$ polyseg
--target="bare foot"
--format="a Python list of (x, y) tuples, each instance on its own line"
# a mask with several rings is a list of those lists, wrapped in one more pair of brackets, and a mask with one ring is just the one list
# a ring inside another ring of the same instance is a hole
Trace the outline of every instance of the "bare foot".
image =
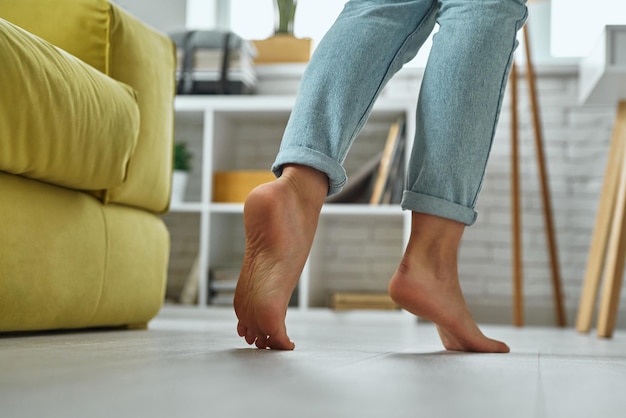
[[(510, 351), (509, 347), (503, 343), (484, 336), (473, 319), (464, 299), (458, 279), (456, 252), (464, 226), (453, 221), (445, 220), (429, 215), (413, 213), (413, 232), (403, 260), (391, 280), (389, 286), (390, 295), (395, 302), (408, 311), (437, 325), (441, 341), (446, 349), (460, 351), (505, 353)], [(440, 223), (434, 229), (429, 231), (430, 222)], [(451, 224), (445, 225), (446, 222), (453, 222), (457, 226)], [(451, 225), (453, 230), (444, 230)], [(453, 245), (456, 239), (457, 245)]]
[(290, 350), (296, 347), (286, 334), (285, 320), (289, 299), (297, 284), (311, 247), (319, 215), (328, 187), (326, 175), (307, 167), (297, 166), (284, 167), (283, 175), (277, 180), (260, 186), (251, 192), (244, 205), (244, 225), (246, 236), (246, 247), (241, 271), (235, 293), (234, 306), (239, 322), (237, 328), (238, 334), (245, 339), (248, 344), (253, 344), (262, 349), (268, 348)]

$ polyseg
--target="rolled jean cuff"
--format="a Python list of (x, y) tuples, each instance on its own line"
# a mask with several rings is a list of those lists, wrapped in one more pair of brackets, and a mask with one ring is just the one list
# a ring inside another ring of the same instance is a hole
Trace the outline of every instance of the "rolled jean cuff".
[(463, 223), (468, 226), (472, 225), (476, 221), (477, 213), (474, 209), (449, 201), (435, 197), (409, 191), (404, 191), (401, 203), (402, 209), (409, 210), (416, 212), (429, 214), (446, 218)]
[(279, 178), (282, 174), (282, 167), (287, 164), (296, 164), (311, 167), (323, 172), (328, 176), (329, 184), (328, 196), (335, 194), (341, 191), (347, 181), (347, 176), (343, 167), (333, 159), (324, 154), (312, 149), (304, 147), (291, 147), (289, 148), (280, 150), (272, 167), (273, 173)]

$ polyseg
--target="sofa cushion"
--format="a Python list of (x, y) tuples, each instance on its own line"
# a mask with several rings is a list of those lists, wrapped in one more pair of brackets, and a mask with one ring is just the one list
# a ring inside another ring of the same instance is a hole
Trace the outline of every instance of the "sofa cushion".
[(3, 66), (0, 78), (0, 170), (74, 189), (97, 190), (113, 188), (123, 183), (127, 173), (127, 167), (136, 145), (139, 128), (139, 112), (134, 91), (129, 87), (112, 79), (76, 58), (43, 40), (0, 18), (0, 56)]
[(66, 51), (102, 72), (108, 75), (109, 57), (110, 22), (109, 5), (108, 0), (56, 0), (52, 1), (32, 0), (0, 0), (0, 17), (12, 23)]
[(110, 202), (133, 206), (156, 212), (166, 212), (169, 202), (172, 173), (173, 129), (174, 112), (173, 107), (175, 88), (175, 47), (171, 39), (147, 26), (122, 9), (111, 3), (111, 21), (110, 76), (134, 88), (138, 94), (138, 101), (141, 113), (141, 126), (137, 147), (130, 163), (127, 182), (109, 192)]
[[(163, 302), (169, 250), (169, 236), (163, 221), (157, 216), (141, 210), (117, 205), (103, 205), (91, 195), (0, 172), (0, 230), (2, 234), (0, 241), (0, 332), (96, 327), (146, 323), (156, 315)], [(1, 416), (8, 416), (3, 407)]]

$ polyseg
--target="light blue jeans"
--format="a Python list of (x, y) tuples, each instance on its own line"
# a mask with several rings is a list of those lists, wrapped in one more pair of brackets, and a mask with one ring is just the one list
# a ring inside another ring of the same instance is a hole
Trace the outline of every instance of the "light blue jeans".
[(304, 74), (293, 110), (272, 170), (279, 177), (285, 164), (298, 164), (313, 167), (327, 174), (329, 181), (329, 195), (339, 192), (348, 180), (342, 164), (353, 141), (367, 120), (374, 102), (384, 86), (403, 65), (414, 57), (437, 23), (441, 26), (435, 35), (420, 89), (416, 119), (416, 132), (401, 206), (405, 209), (440, 216), (470, 225), (476, 221), (475, 203), (482, 183), (514, 51), (517, 45), (516, 34), (525, 22), (527, 11), (524, 0), (351, 0), (318, 46)]

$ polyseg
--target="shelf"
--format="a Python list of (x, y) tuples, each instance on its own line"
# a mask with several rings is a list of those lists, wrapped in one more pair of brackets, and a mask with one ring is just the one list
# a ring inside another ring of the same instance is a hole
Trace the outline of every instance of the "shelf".
[[(198, 286), (198, 307), (205, 307), (209, 301), (209, 271), (216, 266), (235, 264), (242, 259), (245, 249), (245, 233), (243, 223), (244, 203), (224, 203), (212, 202), (214, 173), (220, 171), (253, 170), (268, 170), (274, 160), (295, 99), (292, 95), (273, 95), (209, 96), (192, 95), (175, 97), (175, 130), (177, 139), (187, 144), (194, 157), (184, 202), (172, 204), (169, 211), (176, 216), (168, 217), (177, 246), (170, 252), (177, 257), (171, 268), (174, 284), (180, 278), (186, 280), (192, 267), (197, 268)], [(396, 266), (398, 256), (408, 241), (410, 229), (410, 215), (398, 205), (341, 204), (330, 203), (323, 206), (316, 240), (299, 282), (297, 304), (300, 309), (325, 305), (325, 294), (331, 290), (376, 290), (385, 288), (386, 284), (382, 282)], [(391, 124), (403, 115), (407, 123), (407, 156), (415, 126), (415, 104), (403, 98), (382, 98), (375, 105), (344, 163), (346, 173), (355, 173), (384, 147)]]
[[(321, 215), (352, 215), (377, 216), (402, 215), (403, 211), (399, 205), (379, 205), (357, 204), (325, 204), (322, 209)], [(243, 203), (210, 203), (210, 212), (220, 214), (234, 214), (243, 213)], [(193, 210), (186, 210), (190, 212)]]
[(402, 215), (403, 211), (399, 205), (379, 205), (357, 204), (325, 204), (322, 209), (322, 215), (352, 215), (375, 216)]
[[(289, 95), (246, 95), (232, 96), (228, 95), (224, 96), (218, 95), (178, 95), (175, 99), (174, 107), (176, 112), (202, 112), (208, 110), (242, 113), (253, 111), (256, 112), (263, 112), (286, 111), (290, 112), (295, 102), (295, 96)], [(414, 102), (404, 99), (393, 100), (388, 98), (381, 98), (374, 103), (373, 112), (403, 112), (415, 106)]]
[(211, 213), (235, 214), (239, 213), (243, 213), (243, 203), (210, 203), (210, 209)]
[(179, 213), (189, 213), (202, 212), (205, 206), (201, 203), (191, 202), (184, 202), (180, 203), (172, 203), (169, 209), (170, 212)]
[(273, 96), (249, 95), (231, 96), (209, 95), (180, 95), (175, 97), (175, 112), (198, 112), (207, 110), (230, 111), (236, 112), (259, 111), (290, 111), (295, 101), (295, 96)]

